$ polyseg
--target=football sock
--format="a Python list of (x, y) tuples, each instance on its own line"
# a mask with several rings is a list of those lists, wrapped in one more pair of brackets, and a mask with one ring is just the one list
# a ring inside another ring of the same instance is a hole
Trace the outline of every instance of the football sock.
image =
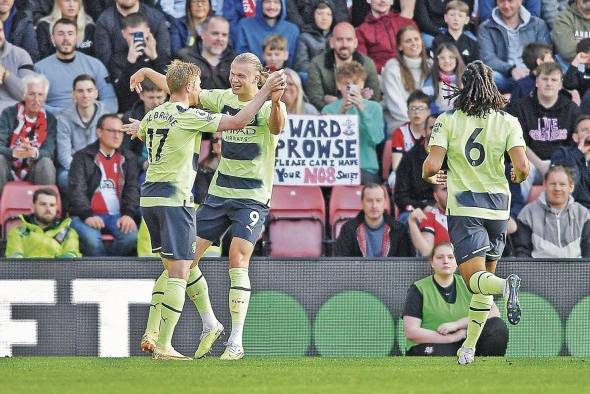
[(212, 308), (209, 297), (207, 281), (198, 267), (196, 266), (190, 270), (187, 282), (186, 292), (190, 299), (193, 301), (202, 320), (204, 330), (216, 327), (217, 320)]
[(496, 276), (492, 273), (487, 271), (478, 271), (471, 276), (469, 280), (469, 286), (472, 292), (477, 294), (478, 293), (484, 295), (498, 295), (502, 294), (506, 281), (503, 279)]
[(153, 289), (146, 329), (146, 333), (150, 333), (157, 334), (159, 330), (160, 319), (161, 315), (161, 303), (166, 289), (168, 277), (168, 271), (164, 270), (158, 279), (155, 281)]
[(180, 278), (168, 278), (166, 289), (162, 302), (159, 340), (158, 338), (157, 346), (162, 349), (166, 349), (170, 347), (173, 333), (176, 325), (180, 317), (184, 304), (187, 281)]
[(242, 335), (243, 327), (247, 313), (251, 290), (248, 272), (248, 268), (231, 268), (229, 271), (231, 285), (229, 293), (229, 306), (232, 323), (232, 330), (228, 341), (242, 346)]
[(468, 348), (475, 349), (478, 340), (485, 324), (493, 303), (493, 296), (489, 295), (473, 294), (470, 304), (468, 316), (467, 336), (462, 346)]

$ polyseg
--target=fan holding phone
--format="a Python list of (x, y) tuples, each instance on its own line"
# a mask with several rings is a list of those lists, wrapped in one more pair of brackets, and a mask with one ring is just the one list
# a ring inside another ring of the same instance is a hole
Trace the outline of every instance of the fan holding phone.
[[(133, 14), (123, 19), (123, 28), (122, 32), (124, 37), (127, 42), (129, 48), (127, 57), (127, 61), (132, 64), (135, 64), (141, 56), (145, 56), (150, 60), (155, 60), (158, 56), (156, 49), (156, 41), (153, 36), (145, 19), (141, 14)], [(131, 17), (137, 15), (137, 18)]]

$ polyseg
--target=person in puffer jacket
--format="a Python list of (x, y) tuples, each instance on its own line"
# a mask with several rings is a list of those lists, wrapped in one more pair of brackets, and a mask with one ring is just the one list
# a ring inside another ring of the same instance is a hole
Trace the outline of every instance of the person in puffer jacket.
[(50, 188), (42, 188), (35, 191), (33, 195), (33, 214), (20, 216), (20, 224), (9, 231), (5, 255), (9, 258), (73, 258), (81, 256), (79, 248), (79, 237), (75, 230), (70, 227), (71, 221), (70, 217), (61, 222), (57, 216), (57, 194), (55, 190)]
[(587, 208), (576, 202), (571, 195), (574, 188), (574, 179), (571, 169), (559, 165), (550, 168), (545, 176), (544, 185), (544, 190), (539, 199), (525, 206), (519, 214), (517, 220), (518, 229), (513, 240), (516, 257), (549, 258), (577, 258), (590, 256), (590, 214)]

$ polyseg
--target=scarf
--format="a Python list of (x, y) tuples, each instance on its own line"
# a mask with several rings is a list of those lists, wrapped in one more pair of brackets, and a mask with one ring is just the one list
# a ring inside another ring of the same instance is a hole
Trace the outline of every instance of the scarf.
[[(25, 107), (23, 103), (17, 103), (17, 126), (12, 132), (10, 143), (10, 148), (14, 149), (21, 145), (27, 139), (33, 147), (39, 148), (45, 141), (47, 137), (47, 122), (45, 110), (38, 111), (36, 120), (34, 124), (27, 122), (25, 118)], [(25, 159), (13, 159), (11, 172), (15, 180), (24, 180), (31, 170), (34, 159), (29, 158)]]
[[(363, 257), (367, 257), (368, 248), (367, 245), (367, 238), (366, 234), (367, 230), (367, 225), (363, 221), (358, 227), (356, 231), (357, 241)], [(390, 239), (390, 233), (391, 227), (386, 223), (384, 223), (383, 239), (382, 243), (381, 252), (381, 257), (387, 257), (390, 249), (391, 244)]]

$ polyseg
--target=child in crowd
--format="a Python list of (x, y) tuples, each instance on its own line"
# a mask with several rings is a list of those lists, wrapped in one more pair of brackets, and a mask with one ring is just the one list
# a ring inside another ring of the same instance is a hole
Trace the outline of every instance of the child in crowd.
[(453, 0), (448, 2), (445, 9), (444, 20), (447, 26), (447, 32), (436, 36), (432, 45), (432, 52), (436, 53), (438, 46), (443, 43), (451, 43), (455, 45), (462, 57), (464, 64), (468, 64), (473, 61), (479, 60), (479, 47), (477, 41), (472, 34), (467, 34), (463, 31), (470, 21), (469, 12), (469, 6), (464, 2), (460, 0)]
[(276, 71), (285, 67), (289, 56), (287, 39), (281, 35), (276, 34), (266, 37), (263, 43), (263, 57), (264, 65), (272, 72)]
[(517, 100), (524, 97), (528, 97), (534, 90), (538, 66), (543, 63), (554, 62), (553, 53), (551, 46), (541, 43), (528, 43), (523, 50), (523, 62), (530, 72), (529, 75), (517, 81), (511, 95), (511, 101), (515, 102)]
[(564, 76), (563, 84), (564, 88), (571, 90), (576, 89), (581, 97), (581, 102), (580, 106), (584, 114), (590, 113), (590, 93), (588, 93), (590, 88), (590, 38), (584, 38), (577, 43), (576, 50), (577, 53), (574, 59), (573, 59)]
[(450, 86), (460, 87), (460, 83), (464, 68), (464, 64), (460, 54), (454, 44), (445, 42), (439, 45), (435, 53), (433, 65), (430, 78), (425, 84), (427, 86), (432, 86), (433, 96), (433, 101), (431, 107), (432, 112), (439, 113), (452, 109), (454, 100), (449, 100), (444, 97), (450, 94)]

